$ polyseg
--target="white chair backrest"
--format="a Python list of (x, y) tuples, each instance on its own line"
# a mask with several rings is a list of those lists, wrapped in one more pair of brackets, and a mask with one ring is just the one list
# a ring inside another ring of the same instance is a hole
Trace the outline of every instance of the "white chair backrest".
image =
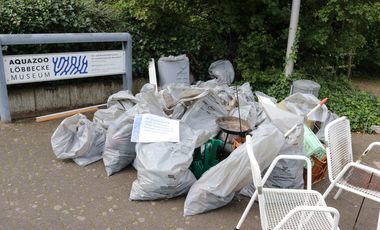
[(329, 123), (326, 127), (325, 135), (327, 142), (328, 147), (327, 149), (327, 153), (328, 169), (330, 181), (334, 180), (341, 171), (345, 165), (353, 161), (352, 146), (351, 137), (351, 133), (349, 121), (346, 117), (341, 117)]
[(262, 229), (267, 229), (268, 223), (266, 213), (266, 205), (265, 198), (262, 194), (263, 190), (263, 187), (261, 173), (260, 167), (255, 157), (253, 150), (253, 146), (252, 139), (250, 135), (246, 135), (246, 145), (247, 153), (249, 157), (250, 161), (251, 169), (253, 180), (254, 185), (257, 190), (258, 194), (260, 213), (260, 217), (261, 221)]
[(262, 185), (261, 171), (258, 163), (254, 155), (253, 150), (252, 139), (250, 135), (247, 135), (246, 138), (246, 145), (247, 153), (249, 157), (250, 161), (252, 174), (253, 180), (254, 185), (258, 190), (259, 195), (261, 195)]

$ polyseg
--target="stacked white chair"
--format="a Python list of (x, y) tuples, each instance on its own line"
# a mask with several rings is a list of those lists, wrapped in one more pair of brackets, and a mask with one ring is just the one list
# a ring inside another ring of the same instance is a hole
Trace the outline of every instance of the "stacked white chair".
[[(253, 179), (256, 190), (245, 210), (236, 228), (239, 230), (256, 198), (258, 197), (260, 213), (261, 225), (262, 229), (334, 229), (338, 229), (338, 225), (340, 216), (338, 211), (334, 208), (327, 206), (321, 194), (317, 191), (311, 190), (311, 162), (306, 156), (297, 156), (281, 155), (275, 158), (262, 179), (261, 172), (257, 161), (253, 152), (251, 136), (246, 136), (246, 144), (247, 150), (250, 161)], [(286, 189), (264, 188), (263, 186), (279, 159), (283, 159), (306, 160), (308, 167), (308, 182), (306, 190), (300, 189)]]
[[(354, 162), (353, 157), (350, 125), (349, 120), (345, 117), (341, 117), (328, 124), (326, 127), (325, 135), (327, 142), (327, 158), (329, 179), (331, 183), (323, 195), (325, 199), (328, 195), (334, 186), (338, 187), (339, 189), (333, 199), (337, 199), (343, 190), (349, 191), (353, 193), (380, 203), (380, 191), (374, 190), (369, 187), (368, 184), (364, 183), (366, 177), (368, 182), (368, 177), (380, 177), (380, 170), (364, 165), (360, 163), (363, 157), (367, 155), (370, 150), (375, 146), (380, 146), (380, 142), (375, 142), (371, 143), (361, 156), (358, 161)], [(361, 182), (359, 183), (351, 183), (353, 182)]]

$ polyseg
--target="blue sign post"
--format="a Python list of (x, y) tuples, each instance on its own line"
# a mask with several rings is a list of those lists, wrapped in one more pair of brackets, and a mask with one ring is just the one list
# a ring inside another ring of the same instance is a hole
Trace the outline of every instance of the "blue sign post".
[[(64, 34), (30, 34), (0, 35), (0, 114), (2, 122), (11, 122), (11, 116), (8, 97), (6, 71), (4, 67), (4, 59), (2, 51), (2, 47), (6, 45), (21, 45), (44, 44), (71, 43), (84, 43), (107, 42), (122, 42), (122, 49), (125, 53), (125, 58), (123, 59), (125, 68), (121, 71), (123, 82), (123, 90), (132, 90), (132, 36), (128, 33), (80, 33), (72, 34), (66, 33)], [(79, 57), (73, 56), (69, 59), (68, 57), (54, 58), (52, 60), (54, 67), (54, 74), (69, 75), (88, 74), (87, 69), (89, 63), (86, 56), (82, 59)], [(99, 73), (92, 72), (91, 76), (98, 76), (109, 75), (113, 73), (103, 69), (103, 72)], [(32, 62), (27, 64), (31, 64), (30, 69), (34, 68)], [(44, 67), (36, 65), (36, 69)], [(31, 78), (30, 74), (25, 76)], [(34, 80), (37, 81), (47, 81), (46, 80)], [(14, 79), (17, 79), (14, 74)], [(18, 75), (21, 76), (24, 78), (24, 75)]]

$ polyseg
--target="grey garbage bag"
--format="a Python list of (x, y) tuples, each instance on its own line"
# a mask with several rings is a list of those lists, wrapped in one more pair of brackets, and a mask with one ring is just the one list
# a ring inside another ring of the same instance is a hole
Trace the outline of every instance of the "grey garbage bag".
[[(295, 127), (295, 129), (286, 137), (286, 141), (280, 150), (280, 154), (295, 155), (304, 155), (303, 150), (303, 132), (304, 130), (303, 125), (304, 119), (302, 116), (298, 116), (294, 114), (280, 109), (275, 104), (267, 103), (261, 100), (261, 105), (262, 105), (267, 117), (271, 123), (273, 123), (282, 133), (286, 134), (290, 130)], [(280, 160), (276, 166), (273, 170), (266, 183), (265, 186), (269, 187), (292, 188), (299, 188), (303, 187), (303, 167), (305, 162), (301, 161), (289, 160)]]
[(98, 110), (94, 113), (93, 122), (99, 126), (105, 129), (108, 129), (109, 125), (119, 117), (125, 110), (119, 108), (119, 107), (115, 105), (105, 109), (100, 109)]
[(175, 119), (181, 119), (183, 115), (189, 106), (195, 101), (199, 99), (208, 94), (207, 90), (202, 88), (186, 86), (182, 84), (169, 84), (164, 87), (159, 93), (160, 102), (163, 106), (165, 112), (170, 118)]
[[(298, 92), (285, 98), (284, 102), (288, 111), (297, 115), (305, 117), (307, 113), (311, 111), (314, 107), (320, 103), (320, 101), (318, 98), (311, 94), (306, 94), (300, 93)], [(308, 119), (315, 121), (322, 121), (326, 120), (328, 114), (328, 110), (326, 106), (322, 104), (322, 107), (321, 107), (313, 113), (311, 115)]]
[(209, 139), (217, 135), (220, 129), (216, 123), (216, 119), (219, 117), (226, 116), (227, 112), (218, 97), (213, 91), (208, 91), (208, 94), (195, 102), (191, 106), (182, 117), (181, 121), (189, 126), (194, 130), (203, 131), (203, 136), (198, 136), (198, 140), (197, 147), (204, 143)]
[[(198, 214), (221, 207), (229, 203), (232, 199), (235, 193), (250, 183), (252, 180), (251, 170), (248, 156), (246, 152), (246, 145), (244, 144), (235, 150), (223, 161), (206, 171), (198, 181), (193, 184), (186, 198), (184, 206), (184, 214), (185, 216)], [(271, 162), (277, 155), (281, 148), (285, 140), (283, 135), (276, 127), (271, 124), (263, 124), (256, 130), (251, 133), (252, 135), (254, 153), (261, 168), (267, 168)]]
[(320, 127), (320, 128), (316, 134), (316, 135), (320, 141), (325, 141), (325, 131), (326, 125), (338, 118), (340, 117), (338, 115), (334, 113), (329, 110), (327, 113), (327, 116), (325, 120), (321, 122)]
[(142, 112), (138, 105), (132, 108), (124, 113), (109, 126), (107, 133), (103, 155), (103, 161), (105, 168), (107, 176), (110, 176), (115, 173), (119, 171), (127, 166), (132, 163), (136, 156), (135, 149), (135, 143), (131, 142), (131, 138), (134, 116)]
[(159, 58), (158, 63), (159, 82), (161, 87), (171, 83), (182, 83), (188, 85), (190, 85), (190, 68), (189, 61), (186, 55), (178, 55), (180, 56), (175, 56), (163, 57)]
[(251, 126), (251, 128), (254, 128), (258, 119), (257, 118), (257, 104), (252, 102), (252, 103), (245, 105), (239, 107), (239, 109), (236, 107), (232, 110), (230, 112), (230, 116), (237, 117), (239, 117), (239, 111), (240, 109), (240, 115), (241, 119), (248, 121)]
[(182, 195), (188, 192), (192, 184), (197, 180), (189, 169), (192, 161), (196, 142), (195, 134), (189, 126), (181, 122), (180, 125), (180, 142), (176, 143), (165, 142), (147, 143), (136, 143), (136, 158), (133, 164), (137, 171), (137, 179), (133, 182), (129, 200), (150, 200), (171, 198)]
[(255, 187), (252, 181), (251, 183), (250, 183), (246, 186), (240, 190), (239, 194), (247, 197), (252, 197), (254, 193), (256, 188)]
[(131, 108), (137, 103), (137, 99), (133, 96), (131, 92), (127, 90), (123, 91), (120, 91), (112, 95), (108, 98), (107, 105), (107, 109), (100, 109), (94, 113), (94, 116), (93, 121), (101, 127), (105, 129), (108, 129), (109, 125), (114, 121), (122, 114), (127, 110)]
[(135, 96), (138, 102), (139, 107), (145, 111), (146, 111), (155, 115), (166, 117), (167, 117), (163, 109), (163, 107), (158, 98), (158, 96), (155, 91), (155, 87), (153, 84), (147, 83), (142, 88), (140, 92)]
[[(249, 83), (247, 82), (238, 87), (238, 91), (239, 101), (240, 105), (246, 105), (251, 103), (254, 102), (254, 95), (252, 91)], [(234, 89), (233, 88), (235, 94), (236, 92), (235, 93), (236, 90)]]
[(220, 60), (213, 62), (210, 66), (208, 70), (210, 76), (214, 78), (217, 78), (219, 82), (228, 84), (229, 86), (234, 80), (234, 78), (235, 74), (234, 69), (230, 61), (226, 60)]
[(81, 166), (84, 166), (93, 162), (101, 159), (101, 155), (104, 147), (105, 137), (104, 130), (98, 127), (84, 116), (85, 115), (80, 114), (76, 114), (63, 120), (57, 128), (53, 134), (51, 138), (51, 143), (53, 151), (57, 158), (62, 159), (74, 159), (80, 157), (76, 162)]
[(137, 114), (149, 113), (161, 116), (166, 116), (161, 107), (155, 93), (154, 85), (150, 84), (144, 84), (140, 93), (135, 96), (138, 102), (135, 106), (125, 112), (116, 120), (111, 124), (107, 133), (105, 148), (103, 155), (103, 161), (107, 175), (109, 176), (119, 171), (129, 165), (135, 159), (135, 143), (131, 143), (131, 138), (134, 116)]
[(137, 103), (137, 100), (129, 90), (122, 90), (110, 96), (107, 101), (107, 107), (109, 108), (116, 105), (118, 107), (123, 110), (127, 110), (132, 107), (133, 107), (133, 105)]
[(105, 130), (101, 128), (97, 127), (96, 127), (94, 131), (95, 138), (90, 151), (86, 154), (85, 155), (74, 158), (73, 159), (74, 162), (78, 165), (83, 167), (88, 165), (101, 159), (102, 159), (102, 153), (104, 149), (105, 141), (106, 137)]
[[(303, 175), (303, 170), (305, 162), (300, 160), (291, 160), (281, 159), (276, 165), (271, 174), (268, 178), (265, 184), (265, 187), (276, 188), (291, 188), (298, 189), (303, 188), (304, 184)], [(303, 150), (304, 130), (303, 125), (301, 122), (293, 132), (293, 138), (287, 138), (278, 155), (304, 155)]]

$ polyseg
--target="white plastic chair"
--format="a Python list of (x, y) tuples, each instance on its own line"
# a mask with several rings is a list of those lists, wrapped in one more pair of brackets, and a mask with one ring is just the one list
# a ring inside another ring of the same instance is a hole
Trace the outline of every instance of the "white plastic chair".
[[(327, 207), (325, 202), (321, 194), (311, 189), (311, 162), (307, 157), (295, 155), (280, 155), (276, 157), (268, 169), (262, 180), (261, 176), (261, 172), (257, 161), (253, 153), (252, 142), (251, 137), (247, 135), (246, 140), (247, 151), (250, 160), (254, 186), (257, 188), (245, 210), (235, 229), (239, 229), (244, 221), (257, 196), (258, 196), (261, 224), (262, 229), (333, 229), (337, 229), (340, 217), (339, 213), (335, 208)], [(306, 160), (307, 164), (308, 179), (307, 190), (299, 189), (285, 189), (263, 188), (263, 186), (275, 166), (280, 159)]]
[[(343, 189), (366, 198), (368, 198), (377, 202), (380, 202), (380, 191), (373, 190), (363, 183), (364, 179), (360, 179), (364, 176), (370, 175), (374, 177), (380, 177), (380, 170), (361, 164), (360, 163), (362, 158), (376, 145), (380, 146), (380, 142), (374, 142), (370, 144), (359, 159), (358, 161), (353, 162), (351, 135), (349, 120), (345, 117), (342, 117), (333, 121), (326, 126), (325, 136), (327, 141), (327, 159), (329, 179), (331, 183), (323, 195), (324, 198), (326, 198), (334, 186), (338, 187), (339, 189), (333, 199), (337, 199), (341, 193)], [(364, 173), (355, 173), (355, 168), (360, 170)], [(352, 181), (356, 181), (360, 183), (352, 183)]]

